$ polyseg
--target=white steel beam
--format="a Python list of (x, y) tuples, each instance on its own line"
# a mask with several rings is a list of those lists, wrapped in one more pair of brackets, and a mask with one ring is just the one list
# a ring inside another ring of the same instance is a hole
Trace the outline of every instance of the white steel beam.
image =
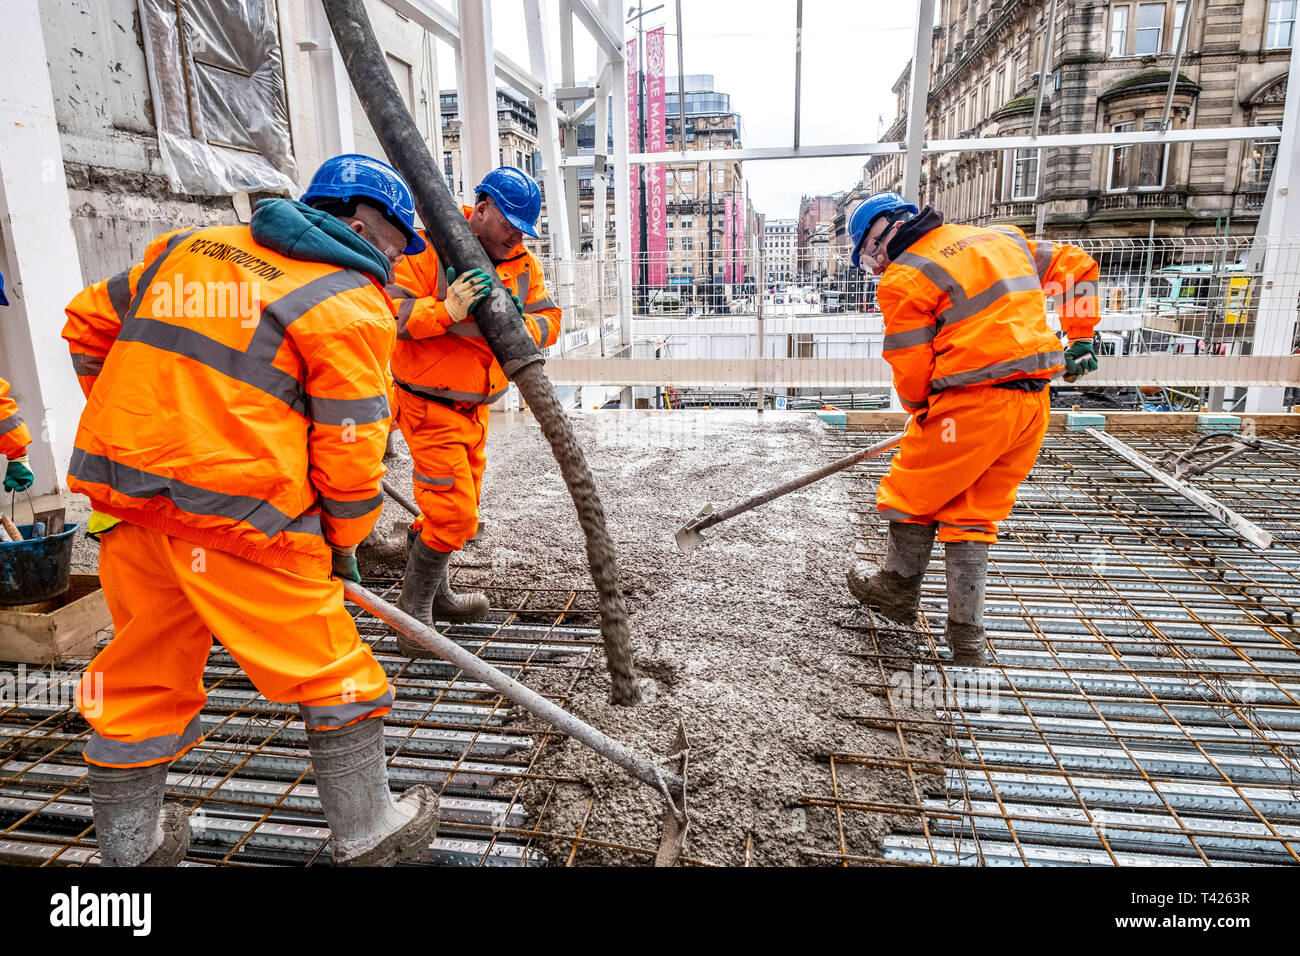
[(601, 10), (597, 9), (593, 0), (572, 0), (573, 13), (593, 37), (599, 47), (610, 59), (611, 63), (621, 63), (624, 58), (624, 45), (621, 39), (621, 28), (616, 28), (610, 24), (621, 23), (621, 4), (608, 4), (605, 0), (601, 0)]
[[(1282, 238), (1300, 234), (1300, 200), (1292, 201), (1289, 192), (1293, 184), (1300, 188), (1300, 151), (1296, 147), (1296, 138), (1300, 131), (1300, 44), (1294, 44), (1292, 49), (1282, 127), (1288, 134), (1281, 139), (1260, 223), (1268, 238), (1264, 251), (1261, 286), (1252, 351), (1258, 355), (1278, 355), (1292, 352), (1296, 321), (1296, 297), (1294, 281), (1297, 265), (1295, 251)], [(1246, 407), (1247, 412), (1281, 411), (1285, 396), (1282, 388), (1251, 388), (1247, 394)]]
[[(542, 178), (549, 209), (562, 211), (568, 206), (559, 127), (551, 70), (548, 27), (542, 11), (541, 0), (523, 0), (526, 30), (528, 38), (531, 70), (543, 79), (542, 91), (531, 97), (537, 120), (539, 149), (543, 161)], [(573, 251), (567, 217), (562, 214), (549, 216), (551, 252), (555, 262), (556, 295), (562, 312), (572, 316), (575, 304)], [(564, 350), (564, 337), (561, 333), (559, 340), (560, 351)]]
[[(1101, 145), (1112, 146), (1159, 143), (1276, 140), (1281, 138), (1281, 129), (1271, 126), (1182, 129), (1138, 131), (1123, 133), (1104, 132), (1040, 136), (1035, 139), (1027, 136), (928, 141), (921, 147), (924, 154), (955, 152), (983, 152), (1035, 147), (1052, 148), (1069, 148)], [(762, 147), (630, 154), (627, 158), (630, 164), (670, 163), (721, 161), (748, 161), (868, 156), (906, 152), (906, 144), (887, 142), (793, 147)], [(565, 165), (591, 165), (592, 156), (566, 157)]]
[[(615, 217), (616, 257), (619, 262), (619, 313), (622, 318), (620, 346), (629, 346), (632, 341), (631, 317), (632, 305), (632, 281), (629, 172), (629, 156), (627, 78), (628, 65), (620, 42), (616, 55), (607, 49), (611, 65), (610, 81), (613, 107), (612, 128), (614, 147), (613, 191), (615, 199)], [(601, 0), (602, 13), (612, 21), (620, 20), (621, 5), (618, 0)], [(595, 156), (581, 157), (594, 164)], [(575, 158), (570, 156), (565, 163)], [(603, 136), (598, 129), (597, 136)]]
[(321, 160), (340, 154), (356, 152), (351, 102), (350, 80), (334, 41), (333, 35), (320, 0), (306, 0), (305, 12), (309, 37), (297, 44), (298, 48), (308, 53), (315, 107), (319, 156)]
[[(460, 19), (452, 12), (429, 0), (382, 0), (391, 8), (444, 41), (456, 46), (460, 44), (462, 25)], [(494, 52), (493, 67), (496, 77), (522, 94), (530, 96), (541, 91), (543, 83), (535, 75), (502, 54)], [(477, 19), (480, 11), (471, 10), (471, 17)], [(466, 4), (470, 6), (481, 6), (481, 4)], [(490, 19), (490, 11), (485, 14)]]
[[(1147, 355), (1104, 357), (1100, 371), (1086, 376), (1088, 386), (1141, 386), (1156, 381), (1176, 382), (1190, 386), (1300, 385), (1300, 356), (1189, 356), (1155, 353)], [(752, 386), (759, 378), (754, 358), (712, 359), (705, 358), (575, 359), (547, 362), (548, 377), (557, 384), (588, 384), (651, 387), (658, 385), (697, 386), (725, 385)], [(765, 358), (761, 372), (765, 387), (825, 387), (886, 388), (892, 384), (892, 368), (884, 358)], [(767, 319), (767, 335), (790, 334), (779, 320)]]
[(928, 100), (932, 53), (935, 0), (919, 0), (914, 52), (911, 69), (910, 94), (906, 140), (906, 155), (904, 160), (903, 195), (914, 201), (920, 202), (919, 189), (926, 121), (926, 105)]
[(461, 5), (460, 40), (457, 48), (458, 84), (458, 114), (461, 125), (462, 174), (467, 198), (473, 200), (468, 194), (485, 175), (499, 165), (498, 117), (493, 63), (494, 53), (490, 5), (469, 0)]
[(34, 439), (27, 450), (34, 478), (32, 508), (38, 512), (62, 508), (61, 480), (70, 460), (76, 428), (84, 403), (61, 332), (64, 306), (80, 291), (82, 280), (78, 252), (71, 225), (71, 211), (38, 0), (16, 0), (5, 7), (6, 60), (0, 78), (0, 269), (5, 275), (9, 306), (0, 308), (0, 373), (12, 384), (12, 393)]

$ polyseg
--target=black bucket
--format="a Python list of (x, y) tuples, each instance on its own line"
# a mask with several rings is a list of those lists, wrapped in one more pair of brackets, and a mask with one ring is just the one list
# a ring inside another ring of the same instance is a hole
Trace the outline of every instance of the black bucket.
[(79, 525), (69, 525), (60, 533), (32, 539), (33, 524), (22, 524), (17, 527), (23, 539), (19, 542), (0, 542), (0, 605), (12, 606), (39, 603), (56, 597), (69, 589), (73, 540)]

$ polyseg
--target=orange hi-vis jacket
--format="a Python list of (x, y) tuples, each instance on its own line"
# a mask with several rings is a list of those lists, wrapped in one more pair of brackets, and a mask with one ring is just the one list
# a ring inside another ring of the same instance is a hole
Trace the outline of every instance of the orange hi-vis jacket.
[[(508, 380), (473, 318), (454, 324), (444, 302), (448, 287), (445, 272), (431, 243), (423, 253), (404, 257), (395, 267), (390, 292), (397, 304), (397, 344), (393, 354), (392, 372), (398, 386), (424, 397), (487, 405), (502, 397), (508, 386)], [(552, 345), (559, 339), (561, 312), (549, 295), (539, 261), (520, 243), (509, 258), (497, 264), (496, 271), (505, 287), (523, 303), (525, 326), (541, 348)], [(467, 219), (473, 207), (462, 207)]]
[(1029, 240), (1013, 225), (982, 228), (943, 224), (925, 234), (894, 259), (880, 278), (877, 294), (885, 325), (883, 355), (894, 370), (894, 386), (904, 407), (914, 414), (927, 408), (931, 395), (953, 387), (991, 384), (1022, 378), (1049, 378), (1063, 368), (1064, 350), (1046, 322), (1045, 301), (1047, 294), (1060, 295), (1059, 321), (1070, 339), (1090, 337), (1098, 320), (1097, 295), (1098, 264), (1081, 249), (1068, 244)]
[(70, 489), (89, 496), (96, 510), (154, 530), (257, 562), (314, 577), (326, 577), (330, 568), (330, 546), (351, 547), (366, 537), (382, 508), (382, 458), (390, 425), (387, 373), (394, 337), (393, 303), (374, 279), (355, 269), (283, 255), (255, 241), (249, 226), (220, 226), (172, 232), (151, 242), (140, 264), (84, 290), (68, 305), (64, 334), (88, 402), (79, 425), (68, 475)]
[(14, 399), (10, 397), (10, 383), (0, 378), (0, 454), (7, 458), (21, 458), (32, 440), (28, 427), (20, 415), (18, 406)]

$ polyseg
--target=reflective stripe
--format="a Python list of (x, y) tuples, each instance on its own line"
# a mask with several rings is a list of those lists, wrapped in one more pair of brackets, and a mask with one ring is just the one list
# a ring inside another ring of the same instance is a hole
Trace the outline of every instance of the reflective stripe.
[(120, 741), (106, 738), (93, 731), (83, 751), (83, 756), (92, 763), (110, 765), (135, 765), (153, 763), (175, 758), (202, 737), (202, 724), (200, 715), (196, 715), (180, 734), (168, 734), (137, 741)]
[(1046, 277), (1054, 254), (1054, 243), (1050, 241), (1039, 241), (1035, 252), (1034, 259), (1040, 282), (1046, 281)]
[(145, 293), (151, 287), (153, 279), (165, 260), (180, 242), (197, 232), (202, 227), (194, 227), (173, 237), (159, 255), (142, 274), (134, 296), (131, 301), (126, 317), (134, 316), (139, 308)]
[[(312, 309), (338, 294), (368, 285), (370, 281), (354, 270), (341, 270), (328, 274), (294, 289), (263, 308), (257, 329), (244, 351), (223, 344), (193, 329), (133, 313), (117, 338), (123, 341), (133, 341), (189, 358), (235, 380), (259, 389), (305, 415), (309, 415), (310, 402), (300, 381), (272, 364), (284, 340), (286, 329)], [(332, 401), (346, 403), (353, 400), (315, 399), (324, 424), (334, 424), (348, 415), (333, 415)], [(374, 409), (367, 404), (351, 417), (374, 415)], [(380, 420), (387, 416), (386, 403), (384, 414), (367, 418), (367, 423)]]
[(383, 507), (383, 495), (380, 493), (369, 498), (356, 501), (346, 501), (320, 496), (319, 501), (322, 510), (327, 516), (337, 519), (352, 519), (366, 516), (377, 507)]
[(403, 340), (410, 340), (412, 337), (406, 329), (415, 305), (415, 298), (402, 298), (399, 304), (397, 318), (396, 317), (397, 338)]
[(1005, 361), (974, 370), (934, 379), (931, 384), (933, 390), (938, 391), (949, 388), (977, 384), (1004, 377), (1019, 372), (1027, 374), (1044, 371), (1064, 362), (1064, 350), (1054, 350)]
[(102, 371), (106, 357), (80, 353), (71, 353), (71, 357), (74, 368), (74, 373), (79, 376), (98, 376)]
[(439, 301), (445, 301), (448, 291), (448, 285), (445, 271), (440, 265), (437, 270), (436, 294)]
[(910, 252), (904, 252), (892, 262), (913, 268), (925, 275), (936, 287), (948, 294), (954, 305), (965, 302), (967, 297), (960, 283), (936, 261)]
[(990, 525), (996, 530), (996, 523), (992, 522), (986, 524), (972, 525), (954, 524), (946, 522), (938, 522), (941, 527), (953, 528), (961, 530), (982, 532), (989, 533), (995, 533), (995, 531), (990, 529)]
[(231, 495), (192, 485), (175, 478), (155, 474), (131, 467), (104, 456), (89, 454), (79, 448), (74, 448), (69, 467), (69, 475), (83, 482), (105, 485), (126, 496), (145, 500), (160, 496), (169, 500), (178, 508), (191, 514), (222, 517), (247, 523), (270, 539), (282, 531), (321, 535), (319, 514), (288, 515), (265, 500), (245, 495)]
[(369, 701), (361, 701), (324, 705), (315, 705), (299, 704), (299, 711), (306, 728), (310, 730), (329, 730), (341, 728), (382, 708), (391, 708), (394, 698), (390, 688), (381, 696)]
[(526, 269), (517, 276), (515, 294), (521, 303), (526, 303), (531, 282), (530, 271)]
[(933, 341), (937, 331), (935, 326), (930, 325), (885, 335), (883, 343), (883, 351), (898, 350)]
[(391, 298), (396, 299), (412, 299), (419, 298), (419, 295), (414, 291), (397, 283), (393, 283), (386, 286), (386, 291)]
[(996, 232), (1017, 243), (1021, 249), (1025, 254), (1027, 259), (1032, 263), (1033, 257), (1026, 240), (1022, 233), (1017, 230), (1007, 227), (999, 227), (995, 226), (991, 227), (992, 231)]
[(262, 308), (263, 319), (269, 314), (283, 330), (325, 301), (341, 293), (369, 285), (371, 281), (357, 271), (350, 269), (343, 269), (326, 274), (294, 289)]
[(920, 409), (928, 408), (928, 400), (918, 403), (912, 402), (899, 395), (900, 403), (907, 408), (915, 410)]
[(447, 328), (450, 333), (461, 337), (479, 339), (484, 337), (476, 321), (468, 318), (467, 320), (451, 324)]
[(1090, 296), (1096, 296), (1098, 293), (1098, 284), (1096, 280), (1085, 280), (1074, 283), (1069, 293), (1067, 293), (1062, 297), (1066, 301), (1071, 301), (1078, 298)]
[(443, 487), (450, 487), (454, 485), (454, 476), (450, 476), (437, 478), (428, 477), (418, 472), (413, 472), (413, 477), (415, 481), (427, 485)]
[(1008, 278), (999, 280), (982, 292), (970, 298), (960, 305), (954, 305), (940, 314), (939, 321), (941, 328), (945, 329), (954, 324), (976, 316), (988, 309), (997, 301), (1010, 293), (1025, 291), (1041, 291), (1041, 283), (1032, 275)]
[(549, 337), (549, 320), (544, 316), (539, 314), (531, 317), (537, 325), (540, 333), (540, 343), (545, 343)]
[(0, 421), (0, 434), (6, 433), (24, 424), (24, 419), (18, 414), (14, 414)]
[(489, 394), (484, 400), (483, 404), (490, 404), (496, 401), (506, 394), (509, 388), (508, 383), (507, 386), (496, 392)]
[(440, 388), (432, 388), (411, 384), (395, 378), (394, 381), (397, 387), (417, 396), (428, 399), (469, 402), (482, 404), (490, 398), (488, 393), (469, 393)]
[(534, 313), (549, 309), (559, 308), (549, 295), (526, 305), (524, 311), (527, 313)]
[(158, 320), (135, 317), (126, 323), (118, 337), (119, 341), (136, 342), (189, 358), (231, 378), (258, 389), (283, 402), (301, 413), (305, 413), (306, 397), (302, 384), (294, 377), (265, 361), (258, 361), (245, 352), (227, 346), (191, 329)]
[(325, 398), (308, 394), (307, 399), (310, 419), (317, 424), (340, 426), (349, 425), (362, 425), (386, 421), (390, 416), (390, 409), (386, 395), (349, 399)]
[(126, 269), (107, 280), (107, 293), (119, 321), (125, 320), (131, 304), (130, 281), (130, 270)]
[(880, 516), (884, 517), (892, 521), (905, 521), (914, 519), (921, 516), (906, 513), (896, 509), (884, 509), (879, 511)]

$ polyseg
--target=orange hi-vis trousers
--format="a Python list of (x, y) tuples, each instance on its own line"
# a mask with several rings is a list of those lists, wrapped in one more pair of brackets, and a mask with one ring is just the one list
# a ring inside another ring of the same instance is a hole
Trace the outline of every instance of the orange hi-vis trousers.
[(889, 470), (878, 488), (877, 504), (879, 513), (888, 520), (937, 525), (940, 541), (997, 541), (997, 523), (1005, 519), (1013, 508), (1019, 485), (1029, 474), (1037, 458), (1049, 423), (1050, 397), (1048, 388), (1036, 393), (982, 386), (948, 389), (930, 397), (927, 413), (912, 418)]
[(361, 639), (343, 601), (342, 581), (334, 578), (311, 578), (206, 548), (124, 521), (101, 535), (100, 576), (115, 628), (113, 640), (89, 665), (80, 685), (78, 708), (94, 730), (84, 752), (85, 760), (105, 767), (135, 767), (169, 762), (195, 745), (203, 735), (200, 713), (207, 698), (202, 676), (215, 635), (268, 701), (297, 704), (307, 729), (330, 730), (390, 712), (393, 696), (385, 673)]
[(399, 387), (397, 391), (399, 410), (399, 424), (412, 456), (415, 501), (421, 512), (415, 523), (423, 542), (435, 551), (446, 552), (460, 550), (477, 532), (482, 475), (486, 464), (485, 449), (489, 417), (489, 405), (476, 405), (462, 412), (412, 394)]

